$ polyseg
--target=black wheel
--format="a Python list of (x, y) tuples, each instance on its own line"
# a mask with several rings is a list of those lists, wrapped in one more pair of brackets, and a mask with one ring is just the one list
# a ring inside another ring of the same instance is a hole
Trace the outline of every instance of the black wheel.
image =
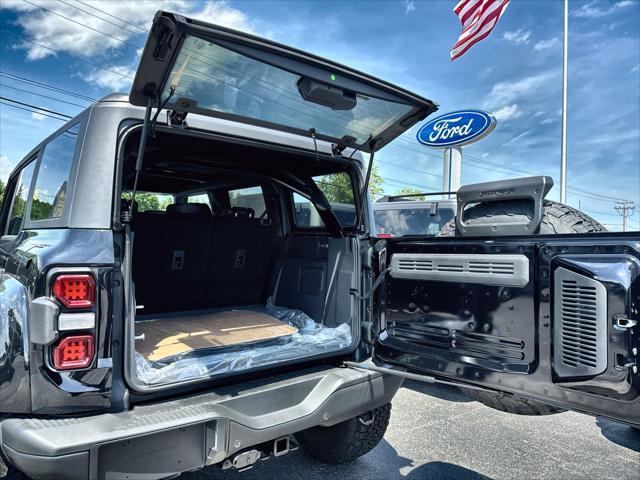
[(566, 410), (524, 397), (507, 393), (497, 392), (491, 392), (475, 390), (461, 389), (465, 394), (488, 407), (501, 411), (514, 414), (534, 416), (537, 415), (548, 415), (565, 412)]
[[(544, 201), (541, 224), (537, 234), (543, 235), (550, 234), (587, 233), (607, 231), (604, 227), (591, 217), (569, 206), (551, 201)], [(465, 223), (479, 225), (518, 221), (524, 223), (534, 217), (531, 203), (523, 201), (505, 201), (503, 202), (489, 202), (477, 204), (465, 211)], [(560, 413), (565, 410), (517, 395), (462, 389), (465, 394), (489, 407), (505, 412), (523, 415), (546, 415)], [(441, 229), (438, 236), (460, 236), (453, 219)]]
[(325, 463), (338, 464), (352, 461), (372, 450), (383, 438), (389, 422), (391, 407), (390, 403), (374, 409), (370, 412), (329, 427), (319, 426), (294, 434), (302, 448), (313, 457)]
[[(544, 235), (549, 234), (588, 233), (607, 231), (604, 227), (591, 217), (569, 206), (554, 201), (544, 201), (541, 224), (537, 234)], [(488, 202), (478, 204), (465, 210), (465, 223), (474, 225), (478, 225), (520, 221), (524, 223), (533, 218), (532, 203), (521, 201), (504, 202)], [(454, 219), (442, 227), (437, 236), (459, 236)]]

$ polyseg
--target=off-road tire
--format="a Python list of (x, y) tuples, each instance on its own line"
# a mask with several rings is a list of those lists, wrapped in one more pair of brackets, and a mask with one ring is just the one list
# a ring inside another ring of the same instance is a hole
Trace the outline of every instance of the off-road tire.
[[(544, 201), (542, 218), (539, 230), (535, 233), (543, 235), (602, 232), (606, 230), (602, 225), (589, 216), (569, 206), (554, 201)], [(484, 225), (517, 222), (525, 223), (533, 218), (532, 206), (530, 202), (522, 201), (503, 201), (481, 203), (472, 207), (465, 211), (465, 223), (471, 225)], [(461, 236), (456, 227), (455, 218), (442, 227), (438, 235), (446, 237)]]
[(371, 411), (373, 415), (373, 421), (367, 425), (367, 416), (356, 417), (330, 427), (317, 426), (295, 434), (295, 438), (306, 452), (317, 459), (325, 463), (336, 464), (351, 462), (372, 450), (382, 439), (386, 431), (389, 421), (392, 404), (388, 403)]
[(524, 397), (507, 393), (495, 392), (497, 393), (475, 390), (461, 389), (465, 394), (488, 407), (505, 412), (520, 415), (536, 416), (537, 415), (548, 415), (565, 412), (566, 410)]
[[(542, 217), (540, 227), (536, 234), (543, 235), (600, 232), (607, 231), (602, 225), (587, 215), (569, 206), (551, 201), (544, 201)], [(483, 225), (507, 222), (520, 222), (524, 223), (533, 218), (533, 210), (530, 202), (523, 201), (484, 202), (474, 206), (465, 211), (465, 223), (472, 225)], [(565, 410), (517, 395), (461, 389), (466, 395), (491, 408), (510, 413), (524, 415), (546, 415), (560, 413)], [(444, 226), (438, 235), (443, 237), (460, 236), (454, 219)]]

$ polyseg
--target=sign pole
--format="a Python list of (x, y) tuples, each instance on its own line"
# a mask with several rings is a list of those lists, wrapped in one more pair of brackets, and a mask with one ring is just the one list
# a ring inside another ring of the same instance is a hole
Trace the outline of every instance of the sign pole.
[[(462, 148), (458, 146), (451, 146), (443, 150), (443, 191), (450, 192), (457, 192), (461, 185)], [(447, 195), (447, 198), (455, 198), (455, 193)]]
[(562, 122), (561, 145), (561, 157), (560, 180), (560, 203), (566, 203), (566, 199), (567, 167), (566, 163), (567, 149), (567, 78), (568, 48), (568, 0), (564, 0), (564, 25), (563, 48), (563, 63), (562, 96)]

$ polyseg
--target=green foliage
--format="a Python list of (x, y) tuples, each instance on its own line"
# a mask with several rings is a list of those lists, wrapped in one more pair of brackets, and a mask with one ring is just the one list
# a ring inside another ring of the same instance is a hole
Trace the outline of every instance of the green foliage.
[[(174, 202), (173, 196), (166, 194), (160, 194), (141, 192), (136, 192), (136, 201), (138, 205), (138, 211), (142, 212), (150, 210), (166, 210), (166, 206)], [(121, 196), (122, 199), (131, 200), (131, 192), (123, 192)]]
[(0, 210), (2, 209), (3, 201), (4, 200), (5, 184), (1, 179), (0, 182)]
[[(333, 203), (354, 204), (354, 194), (350, 178), (346, 173), (335, 173), (337, 174), (326, 175), (315, 179), (318, 186), (329, 202)], [(379, 196), (383, 191), (382, 185), (383, 179), (378, 170), (376, 165), (374, 165), (371, 174), (369, 185), (369, 194), (373, 197)]]
[[(422, 193), (424, 192), (419, 189), (411, 187), (405, 187), (396, 191), (395, 195), (399, 196), (406, 195), (410, 195)], [(426, 200), (426, 196), (422, 195), (418, 196), (414, 196), (408, 197), (415, 200), (423, 201)]]

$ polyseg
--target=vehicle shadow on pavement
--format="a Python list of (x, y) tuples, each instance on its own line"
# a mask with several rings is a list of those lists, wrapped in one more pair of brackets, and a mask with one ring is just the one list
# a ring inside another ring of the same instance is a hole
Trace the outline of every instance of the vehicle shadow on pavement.
[(454, 402), (471, 402), (476, 400), (469, 397), (456, 387), (452, 386), (434, 384), (407, 379), (403, 383), (403, 387), (419, 393), (429, 395), (441, 399)]
[(610, 441), (619, 445), (630, 449), (637, 452), (640, 452), (640, 431), (635, 430), (629, 426), (601, 417), (596, 417), (596, 425), (600, 428), (602, 435)]
[(235, 480), (257, 480), (291, 478), (303, 478), (307, 480), (362, 480), (375, 478), (384, 479), (433, 480), (439, 479), (456, 480), (489, 480), (489, 478), (467, 468), (446, 462), (436, 461), (421, 464), (412, 469), (415, 462), (401, 455), (384, 439), (374, 450), (363, 457), (351, 463), (336, 465), (323, 464), (301, 449), (286, 456), (257, 463), (253, 469), (242, 472), (232, 470), (222, 471), (215, 467), (210, 467), (200, 471), (185, 474), (179, 477), (180, 480), (212, 480), (216, 479)]

